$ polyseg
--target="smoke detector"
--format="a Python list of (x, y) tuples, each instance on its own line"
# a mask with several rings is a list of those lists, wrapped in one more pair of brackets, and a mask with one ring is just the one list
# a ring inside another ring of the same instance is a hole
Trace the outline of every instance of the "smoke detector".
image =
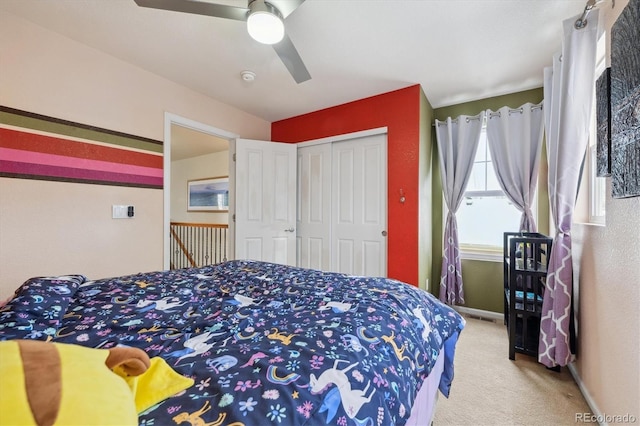
[(254, 81), (256, 77), (256, 75), (254, 72), (247, 70), (245, 70), (240, 73), (240, 74), (243, 81), (250, 82)]

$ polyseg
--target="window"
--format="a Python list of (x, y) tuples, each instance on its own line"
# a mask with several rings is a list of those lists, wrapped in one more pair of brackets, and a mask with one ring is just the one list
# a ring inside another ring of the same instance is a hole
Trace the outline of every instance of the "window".
[[(606, 178), (597, 176), (597, 110), (595, 88), (594, 84), (594, 99), (592, 107), (591, 120), (589, 131), (589, 142), (587, 150), (577, 199), (573, 217), (575, 222), (584, 224), (601, 225), (605, 225), (605, 202), (607, 197), (606, 192)], [(597, 61), (595, 75), (596, 81), (605, 70), (605, 36), (603, 35), (598, 42), (597, 53)]]
[(603, 225), (605, 224), (605, 211), (606, 189), (606, 182), (604, 177), (597, 177), (597, 169), (596, 160), (597, 156), (596, 151), (596, 145), (591, 145), (589, 148), (589, 158), (590, 162), (589, 175), (589, 223)]
[(496, 177), (487, 141), (486, 126), (483, 127), (471, 175), (466, 190), (465, 195), (456, 215), (458, 226), (458, 235), (460, 247), (464, 258), (468, 258), (488, 260), (499, 260), (502, 252), (503, 232), (508, 231), (518, 231), (521, 217), (521, 212), (511, 203), (502, 190)]
[[(592, 124), (590, 128), (590, 144), (589, 149), (590, 159), (589, 212), (589, 222), (593, 224), (605, 225), (605, 219), (606, 181), (604, 177), (597, 177), (597, 124), (596, 103), (594, 99), (591, 120)], [(604, 33), (598, 41), (597, 50), (596, 80), (604, 71), (606, 66), (605, 58), (606, 44), (606, 37)]]

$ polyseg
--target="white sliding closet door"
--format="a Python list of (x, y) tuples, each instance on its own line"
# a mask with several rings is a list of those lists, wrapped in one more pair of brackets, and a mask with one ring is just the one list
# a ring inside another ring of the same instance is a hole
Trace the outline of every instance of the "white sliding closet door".
[(299, 266), (367, 276), (386, 276), (387, 182), (386, 132), (362, 136), (298, 147), (298, 209), (297, 224), (298, 252), (297, 257)]
[(332, 147), (332, 245), (332, 264), (336, 271), (357, 275), (376, 276), (386, 276), (387, 185), (386, 133), (352, 140), (334, 143)]
[(331, 215), (331, 142), (299, 148), (298, 149), (297, 244), (297, 252), (298, 266), (316, 269), (331, 270), (331, 229), (330, 225)]

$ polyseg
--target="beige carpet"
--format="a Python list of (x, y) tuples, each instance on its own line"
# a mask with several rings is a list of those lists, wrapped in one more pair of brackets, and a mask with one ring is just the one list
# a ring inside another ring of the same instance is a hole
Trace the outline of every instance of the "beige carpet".
[(515, 362), (508, 359), (508, 338), (506, 327), (500, 322), (492, 322), (466, 317), (467, 324), (460, 337), (456, 351), (455, 366), (455, 375), (449, 399), (439, 395), (433, 426), (457, 425), (576, 425), (576, 413), (591, 413), (589, 408), (567, 368), (563, 367), (559, 373), (547, 369), (532, 357), (517, 353)]

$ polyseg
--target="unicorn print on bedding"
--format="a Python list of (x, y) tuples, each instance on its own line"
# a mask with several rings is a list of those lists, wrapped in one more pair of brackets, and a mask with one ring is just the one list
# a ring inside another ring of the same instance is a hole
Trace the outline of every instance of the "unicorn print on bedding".
[(270, 425), (401, 426), (407, 421), (416, 395), (448, 338), (456, 337), (464, 327), (464, 320), (453, 310), (423, 290), (386, 278), (359, 277), (261, 262), (237, 260), (206, 267), (153, 272), (89, 281), (82, 275), (32, 278), (18, 289), (13, 299), (0, 309), (0, 339), (29, 338), (104, 348), (124, 345), (141, 348), (151, 357), (163, 357), (175, 371), (194, 380), (196, 385), (140, 414), (139, 423), (146, 426), (175, 425), (193, 420), (205, 424)]
[[(353, 389), (350, 381), (346, 373), (359, 363), (354, 363), (341, 370), (336, 367), (342, 360), (336, 360), (333, 367), (322, 372), (317, 379), (313, 373), (310, 376), (310, 387), (311, 393), (316, 394), (322, 393), (332, 385), (336, 387), (326, 393), (321, 406), (319, 412), (327, 411), (327, 415), (326, 419), (327, 425), (334, 418), (337, 412), (338, 404), (342, 404), (344, 410), (349, 418), (354, 419), (364, 404), (370, 402), (376, 390), (373, 388), (368, 397), (366, 395), (371, 383), (369, 380), (363, 390)], [(354, 372), (354, 377), (363, 378), (361, 374)], [(357, 423), (363, 423), (361, 420)]]

